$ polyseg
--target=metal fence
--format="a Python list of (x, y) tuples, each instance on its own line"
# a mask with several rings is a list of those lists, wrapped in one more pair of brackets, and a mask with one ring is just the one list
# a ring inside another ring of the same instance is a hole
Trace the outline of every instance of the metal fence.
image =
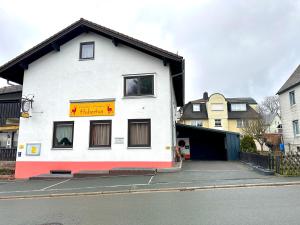
[(271, 159), (269, 155), (262, 155), (254, 153), (242, 152), (240, 152), (240, 160), (246, 162), (246, 163), (250, 163), (256, 166), (258, 166), (265, 169), (272, 169), (272, 166)]
[(4, 148), (0, 148), (0, 161), (16, 161), (16, 157), (17, 149), (15, 148), (10, 149)]

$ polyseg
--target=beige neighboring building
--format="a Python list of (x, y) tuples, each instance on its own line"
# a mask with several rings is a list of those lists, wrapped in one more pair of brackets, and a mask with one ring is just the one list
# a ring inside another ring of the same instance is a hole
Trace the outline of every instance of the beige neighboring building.
[(182, 110), (182, 115), (178, 123), (197, 126), (208, 128), (218, 129), (228, 131), (241, 133), (241, 129), (243, 128), (246, 121), (252, 120), (258, 118), (257, 107), (257, 102), (252, 98), (227, 98), (219, 93), (215, 93), (209, 96), (207, 92), (205, 92), (202, 99), (195, 100), (185, 104)]

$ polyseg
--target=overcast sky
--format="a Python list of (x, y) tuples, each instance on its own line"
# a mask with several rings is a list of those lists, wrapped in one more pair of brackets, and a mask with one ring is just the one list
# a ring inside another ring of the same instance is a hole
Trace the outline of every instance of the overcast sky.
[[(227, 97), (254, 97), (258, 102), (265, 96), (274, 95), (295, 69), (300, 62), (300, 0), (221, 0), (177, 1), (173, 0), (127, 1), (102, 0), (88, 1), (69, 1), (55, 0), (31, 1), (0, 0), (0, 61), (1, 65), (37, 44), (82, 17), (115, 30), (183, 56), (186, 61), (186, 102), (194, 99), (201, 98), (204, 91), (211, 93), (218, 92), (222, 93)], [(0, 86), (4, 86), (6, 81), (0, 80)]]

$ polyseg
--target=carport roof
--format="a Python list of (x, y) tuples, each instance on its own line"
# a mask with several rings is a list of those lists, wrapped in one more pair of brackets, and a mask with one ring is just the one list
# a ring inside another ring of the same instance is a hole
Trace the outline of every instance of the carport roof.
[(200, 127), (189, 125), (182, 124), (176, 123), (176, 127), (183, 128), (192, 129), (204, 131), (210, 132), (221, 133), (225, 134), (228, 133), (238, 135), (240, 135), (240, 133), (228, 131), (215, 129), (210, 128)]

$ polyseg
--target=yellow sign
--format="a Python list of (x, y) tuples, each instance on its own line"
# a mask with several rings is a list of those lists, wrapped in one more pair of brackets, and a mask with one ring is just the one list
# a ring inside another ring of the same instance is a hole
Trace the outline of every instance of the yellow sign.
[(98, 116), (114, 116), (115, 110), (115, 102), (113, 101), (109, 101), (111, 102), (75, 102), (70, 103), (70, 111), (69, 113), (70, 117), (79, 117)]
[(21, 115), (21, 117), (25, 118), (29, 118), (30, 117), (28, 112), (22, 112)]
[(32, 146), (31, 150), (31, 154), (36, 154), (37, 152), (37, 148), (34, 146)]

